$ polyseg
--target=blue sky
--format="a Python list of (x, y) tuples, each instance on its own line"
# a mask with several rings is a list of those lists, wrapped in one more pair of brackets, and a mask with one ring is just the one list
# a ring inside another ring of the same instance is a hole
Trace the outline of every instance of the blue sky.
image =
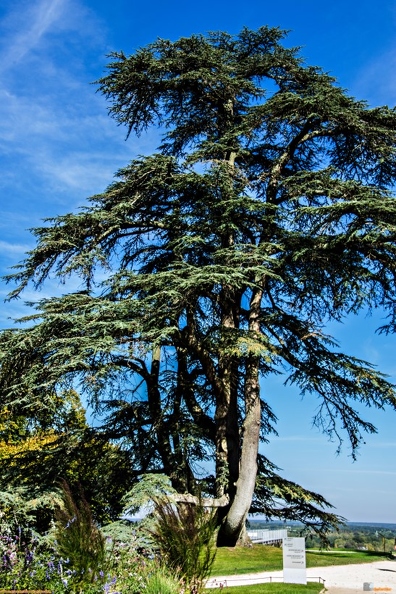
[[(291, 30), (286, 44), (301, 47), (301, 52), (308, 63), (321, 66), (336, 77), (352, 95), (373, 105), (396, 104), (396, 1), (335, 0), (331, 3), (320, 3), (315, 0), (272, 2), (252, 0), (243, 4), (234, 0), (203, 0), (188, 7), (186, 1), (79, 0), (0, 0), (0, 274), (22, 259), (25, 251), (35, 244), (27, 229), (39, 225), (42, 219), (73, 210), (84, 204), (87, 197), (104, 189), (112, 180), (114, 172), (138, 154), (148, 153), (156, 146), (158, 135), (155, 131), (142, 138), (125, 140), (125, 131), (107, 116), (106, 103), (91, 84), (103, 74), (108, 52), (121, 49), (127, 54), (159, 37), (172, 39), (212, 30), (224, 30), (235, 34), (244, 26), (255, 28), (265, 24)], [(363, 413), (378, 426), (378, 435), (368, 437), (357, 461), (352, 463), (346, 442), (339, 457), (335, 455), (336, 446), (310, 426), (317, 403), (314, 398), (302, 398), (294, 391), (276, 380), (263, 387), (279, 419), (278, 436), (262, 451), (283, 469), (284, 475), (325, 496), (336, 506), (337, 512), (352, 521), (396, 522), (396, 441), (395, 430), (396, 412), (367, 410)], [(374, 330), (382, 322), (379, 315), (371, 318), (361, 317), (348, 319), (342, 326), (329, 328), (347, 352), (371, 361), (396, 380), (395, 337), (377, 337)], [(23, 301), (2, 304), (9, 288), (0, 283), (0, 327), (11, 325), (9, 319), (23, 312)], [(40, 298), (60, 290), (50, 281), (40, 293)], [(34, 299), (35, 295), (28, 289), (24, 299)]]

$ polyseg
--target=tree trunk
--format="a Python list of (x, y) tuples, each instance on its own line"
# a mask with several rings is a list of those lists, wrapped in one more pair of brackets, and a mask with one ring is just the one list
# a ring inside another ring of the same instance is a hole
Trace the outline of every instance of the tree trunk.
[(224, 520), (219, 532), (218, 543), (219, 546), (236, 546), (244, 528), (247, 515), (251, 504), (254, 491), (257, 472), (257, 458), (259, 441), (260, 423), (261, 414), (258, 381), (257, 364), (249, 364), (253, 369), (250, 370), (251, 373), (255, 371), (256, 378), (252, 377), (249, 380), (249, 386), (245, 389), (248, 393), (247, 404), (247, 408), (243, 430), (243, 441), (241, 455), (239, 478), (236, 484), (236, 489), (234, 497), (227, 515)]
[[(252, 354), (247, 357), (245, 384), (245, 421), (244, 419), (239, 475), (236, 485), (235, 494), (231, 501), (229, 510), (221, 526), (218, 537), (218, 546), (235, 546), (244, 532), (246, 518), (250, 508), (254, 492), (257, 472), (257, 458), (259, 443), (261, 415), (259, 375), (259, 357)], [(262, 290), (256, 290), (252, 296), (250, 305), (249, 328), (252, 334), (259, 335), (259, 311), (262, 295)]]

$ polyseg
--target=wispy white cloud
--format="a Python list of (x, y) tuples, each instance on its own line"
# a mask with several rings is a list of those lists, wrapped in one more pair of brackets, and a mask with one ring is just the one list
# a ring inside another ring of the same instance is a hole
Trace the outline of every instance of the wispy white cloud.
[(25, 226), (26, 228), (31, 222), (31, 217), (23, 213), (9, 210), (6, 210), (7, 200), (3, 199), (1, 205), (3, 207), (0, 211), (0, 229), (3, 228), (11, 229), (11, 230), (15, 227)]
[(396, 103), (396, 81), (394, 74), (396, 67), (396, 48), (393, 46), (376, 56), (361, 70), (357, 74), (351, 85), (352, 94), (360, 98), (365, 98), (372, 106), (385, 105), (394, 106)]
[[(135, 154), (150, 151), (159, 143), (156, 134), (136, 142), (124, 142), (125, 131), (117, 126), (107, 115), (105, 102), (89, 83), (97, 76), (86, 65), (98, 64), (98, 71), (103, 71), (107, 48), (103, 26), (84, 4), (76, 0), (41, 0), (34, 4), (20, 0), (0, 25), (0, 73), (5, 74), (0, 83), (0, 157), (3, 161), (0, 189), (2, 195), (11, 192), (28, 197), (34, 194), (41, 199), (42, 217), (55, 214), (61, 209), (46, 211), (46, 205), (67, 202), (69, 209), (75, 208), (85, 197), (103, 190), (112, 180), (114, 171), (125, 164)], [(26, 199), (24, 206), (31, 206), (39, 201)], [(9, 64), (14, 64), (14, 68), (9, 71)]]
[[(83, 0), (16, 0), (0, 23), (0, 148), (0, 196), (7, 219), (15, 210), (24, 213), (26, 220), (14, 225), (12, 229), (13, 238), (19, 243), (25, 243), (27, 234), (26, 229), (40, 224), (40, 219), (75, 209), (85, 201), (86, 197), (104, 190), (113, 179), (114, 172), (128, 162), (134, 155), (152, 151), (158, 143), (158, 134), (125, 143), (125, 130), (116, 126), (108, 116), (104, 100), (89, 83), (103, 73), (107, 53), (106, 26)], [(11, 233), (0, 220), (3, 240), (11, 240)]]
[(11, 243), (6, 241), (0, 240), (0, 252), (1, 252), (3, 256), (4, 254), (13, 256), (16, 254), (23, 254), (33, 247), (26, 244)]
[(10, 31), (10, 35), (3, 39), (3, 46), (1, 50), (0, 71), (0, 75), (8, 69), (13, 67), (18, 63), (39, 43), (43, 36), (63, 14), (67, 4), (67, 0), (42, 0), (34, 3), (30, 2), (26, 2), (21, 11), (21, 5), (16, 4), (14, 10), (10, 12), (6, 20), (3, 24), (3, 32), (5, 28)]
[[(35, 314), (35, 308), (30, 305), (35, 304), (40, 301), (53, 298), (55, 296), (60, 296), (68, 292), (78, 291), (83, 287), (80, 278), (72, 278), (68, 279), (67, 283), (62, 283), (56, 278), (50, 278), (45, 285), (36, 290), (30, 285), (23, 291), (22, 297), (7, 300), (10, 292), (15, 288), (13, 284), (6, 285), (3, 282), (0, 286), (0, 327), (11, 327), (15, 325), (15, 321), (23, 317)], [(1, 241), (0, 243), (0, 254), (1, 252)]]

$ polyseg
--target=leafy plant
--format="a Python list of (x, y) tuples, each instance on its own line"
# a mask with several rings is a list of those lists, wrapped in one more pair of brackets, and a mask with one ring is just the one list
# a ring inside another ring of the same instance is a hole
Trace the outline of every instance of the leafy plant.
[(57, 557), (55, 550), (45, 546), (42, 539), (37, 538), (30, 529), (19, 527), (14, 534), (7, 530), (1, 530), (0, 537), (0, 587), (16, 589), (49, 589), (55, 594), (60, 594), (67, 591), (67, 585), (69, 576), (72, 572), (62, 560)]
[(179, 578), (179, 574), (163, 563), (149, 550), (142, 550), (137, 545), (137, 541), (129, 538), (128, 542), (123, 542), (119, 541), (114, 543), (112, 559), (112, 573), (115, 576), (102, 587), (107, 592), (106, 586), (111, 588), (112, 593), (115, 587), (120, 592), (130, 594), (170, 594), (180, 594), (185, 591)]
[(26, 528), (37, 529), (38, 517), (42, 523), (45, 523), (47, 530), (51, 523), (56, 508), (60, 503), (60, 498), (58, 493), (53, 490), (44, 490), (38, 491), (22, 486), (11, 486), (4, 490), (0, 490), (0, 533), (10, 535), (18, 533), (21, 526)]
[[(114, 540), (110, 554), (94, 557), (93, 545), (99, 541), (94, 529), (93, 543), (86, 540), (89, 536), (89, 530), (81, 528), (82, 524), (89, 525), (85, 512), (90, 508), (85, 500), (76, 504), (68, 487), (64, 484), (64, 507), (62, 519), (58, 521), (57, 531), (59, 541), (54, 541), (53, 546), (49, 546), (46, 539), (36, 535), (28, 528), (20, 528), (12, 535), (9, 530), (0, 532), (0, 588), (16, 589), (49, 590), (54, 594), (140, 594), (180, 594), (185, 591), (177, 572), (161, 563), (150, 550), (142, 551), (132, 529), (125, 542), (118, 540)], [(63, 525), (67, 510), (74, 512), (76, 518), (67, 528)], [(76, 530), (78, 513), (80, 521), (80, 530)], [(67, 552), (70, 558), (63, 558)], [(68, 537), (65, 541), (64, 531)], [(76, 561), (81, 557), (80, 564)]]

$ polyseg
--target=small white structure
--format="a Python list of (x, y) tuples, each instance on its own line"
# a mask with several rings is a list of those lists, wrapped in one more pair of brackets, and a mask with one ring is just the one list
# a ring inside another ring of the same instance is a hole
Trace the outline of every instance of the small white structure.
[(301, 537), (296, 537), (294, 538), (284, 538), (283, 543), (283, 573), (284, 583), (307, 584), (306, 567), (306, 561), (305, 538)]
[(280, 529), (276, 530), (264, 530), (246, 531), (249, 537), (253, 543), (268, 544), (281, 543), (283, 539), (288, 537), (287, 529)]

